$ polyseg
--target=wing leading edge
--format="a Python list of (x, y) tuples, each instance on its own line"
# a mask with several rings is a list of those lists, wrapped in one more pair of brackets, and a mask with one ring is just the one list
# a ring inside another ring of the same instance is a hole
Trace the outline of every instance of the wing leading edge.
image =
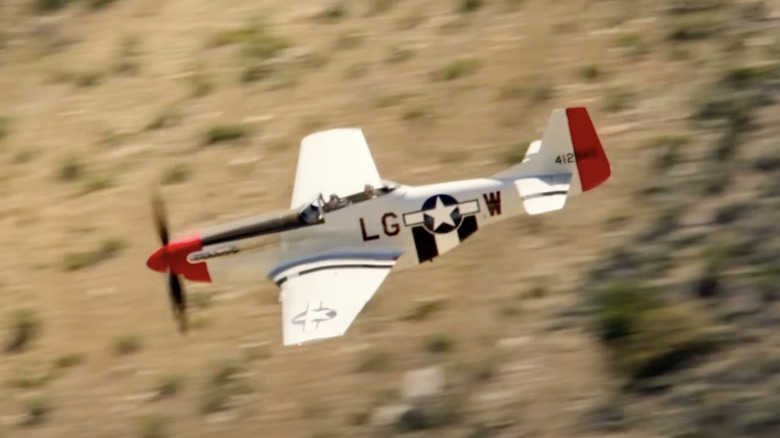
[(304, 137), (301, 143), (291, 204), (291, 208), (296, 208), (321, 194), (327, 199), (332, 193), (342, 197), (361, 192), (367, 184), (377, 187), (381, 186), (382, 181), (362, 130), (358, 128), (340, 128), (315, 133)]
[(283, 344), (288, 345), (302, 344), (313, 341), (343, 336), (366, 304), (373, 296), (391, 271), (401, 253), (392, 251), (388, 252), (324, 254), (290, 262), (273, 270), (269, 276), (281, 289)]

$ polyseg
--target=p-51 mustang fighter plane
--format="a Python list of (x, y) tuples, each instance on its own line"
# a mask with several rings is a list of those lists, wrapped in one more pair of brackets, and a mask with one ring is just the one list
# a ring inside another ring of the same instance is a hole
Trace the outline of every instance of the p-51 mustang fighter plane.
[(289, 345), (342, 336), (393, 269), (399, 270), (430, 261), (454, 248), (482, 227), (525, 213), (535, 215), (562, 210), (568, 197), (594, 189), (610, 178), (611, 168), (586, 108), (554, 109), (549, 118), (541, 139), (531, 143), (522, 162), (489, 177), (419, 186), (409, 186), (382, 179), (374, 162), (362, 130), (355, 128), (334, 129), (310, 134), (302, 139), (290, 209), (198, 231), (169, 242), (165, 213), (159, 197), (155, 198), (154, 209), (162, 246), (148, 258), (147, 264), (152, 270), (167, 273), (173, 309), (181, 330), (186, 330), (186, 302), (178, 276), (197, 282), (272, 280), (280, 289), (283, 343)]

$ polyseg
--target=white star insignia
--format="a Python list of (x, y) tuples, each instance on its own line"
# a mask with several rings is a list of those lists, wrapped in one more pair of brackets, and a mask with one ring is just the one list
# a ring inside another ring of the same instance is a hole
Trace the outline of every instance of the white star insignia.
[(458, 207), (457, 205), (445, 206), (442, 201), (441, 197), (437, 197), (436, 203), (434, 209), (428, 210), (424, 212), (425, 215), (431, 217), (434, 221), (432, 229), (435, 230), (442, 224), (447, 224), (453, 227), (456, 226), (451, 216), (454, 209)]

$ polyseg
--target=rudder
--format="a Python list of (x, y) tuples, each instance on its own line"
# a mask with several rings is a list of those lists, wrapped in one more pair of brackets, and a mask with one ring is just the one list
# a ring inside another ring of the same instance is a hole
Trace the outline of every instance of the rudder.
[(571, 174), (569, 195), (592, 190), (606, 181), (611, 175), (611, 166), (586, 108), (579, 107), (553, 110), (549, 117), (541, 140), (534, 141), (530, 144), (523, 162), (493, 176), (499, 178), (513, 177), (517, 179), (535, 176), (566, 174)]

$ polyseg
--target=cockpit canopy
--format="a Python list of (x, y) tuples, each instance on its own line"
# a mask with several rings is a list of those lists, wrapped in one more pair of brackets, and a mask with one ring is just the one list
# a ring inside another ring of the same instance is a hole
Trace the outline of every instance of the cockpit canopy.
[(324, 213), (340, 209), (350, 205), (366, 201), (383, 196), (397, 189), (399, 185), (390, 181), (384, 181), (381, 187), (366, 186), (363, 191), (344, 197), (340, 197), (336, 194), (329, 195), (327, 199), (321, 194), (300, 209), (299, 213), (302, 220), (307, 223), (315, 223), (323, 220)]

